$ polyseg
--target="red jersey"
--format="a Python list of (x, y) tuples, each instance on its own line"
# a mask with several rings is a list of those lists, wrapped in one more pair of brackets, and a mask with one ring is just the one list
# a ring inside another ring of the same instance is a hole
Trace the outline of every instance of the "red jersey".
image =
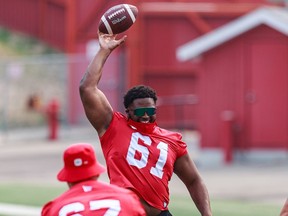
[(180, 133), (173, 132), (160, 128), (154, 123), (143, 124), (129, 120), (121, 113), (115, 111), (111, 124), (105, 133), (100, 139), (103, 152), (106, 161), (108, 173), (110, 179), (110, 183), (126, 188), (132, 189), (149, 204), (154, 207), (161, 210), (166, 210), (169, 202), (169, 192), (168, 183), (172, 177), (175, 161), (180, 157), (187, 153), (187, 145), (181, 141), (182, 137)]
[(102, 216), (106, 215), (115, 216), (144, 216), (146, 215), (145, 211), (136, 194), (131, 191), (111, 185), (101, 182), (93, 180), (90, 180), (76, 184), (57, 198), (51, 201), (43, 206), (41, 216), (69, 216), (73, 215), (84, 216)]

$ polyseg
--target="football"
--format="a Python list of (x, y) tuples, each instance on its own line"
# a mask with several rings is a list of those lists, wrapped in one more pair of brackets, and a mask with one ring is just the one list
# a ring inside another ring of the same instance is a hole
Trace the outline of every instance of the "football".
[(105, 12), (102, 16), (99, 23), (99, 27), (98, 28), (100, 32), (107, 34), (116, 34), (121, 33), (129, 29), (133, 24), (136, 20), (137, 14), (138, 14), (138, 10), (136, 6), (128, 4), (120, 4), (112, 7)]

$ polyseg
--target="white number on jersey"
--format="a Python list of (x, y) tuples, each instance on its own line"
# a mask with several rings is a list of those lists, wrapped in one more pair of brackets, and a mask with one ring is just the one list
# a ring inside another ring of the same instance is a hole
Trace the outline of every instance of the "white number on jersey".
[[(148, 162), (149, 152), (148, 148), (138, 143), (139, 139), (143, 141), (147, 146), (151, 146), (152, 141), (151, 140), (149, 136), (145, 136), (139, 133), (140, 132), (134, 132), (136, 133), (132, 133), (131, 139), (127, 154), (126, 159), (130, 165), (138, 167), (140, 169), (146, 167)], [(161, 142), (157, 144), (157, 148), (161, 151), (156, 164), (155, 165), (155, 166), (150, 169), (150, 173), (155, 176), (159, 178), (162, 178), (163, 174), (163, 168), (165, 165), (167, 160), (168, 150), (168, 146), (165, 142)], [(136, 160), (135, 155), (137, 151), (141, 153), (141, 158)]]
[[(121, 210), (120, 202), (119, 200), (105, 199), (103, 200), (99, 200), (91, 201), (89, 202), (90, 210), (92, 211), (96, 211), (102, 209), (107, 209), (107, 210), (104, 215), (105, 216), (118, 216)], [(78, 213), (85, 210), (85, 205), (80, 202), (73, 202), (75, 203), (71, 203), (64, 206), (60, 209), (58, 216), (68, 216), (66, 215), (73, 216), (81, 216), (83, 215)], [(75, 213), (76, 214), (71, 214), (71, 213)]]

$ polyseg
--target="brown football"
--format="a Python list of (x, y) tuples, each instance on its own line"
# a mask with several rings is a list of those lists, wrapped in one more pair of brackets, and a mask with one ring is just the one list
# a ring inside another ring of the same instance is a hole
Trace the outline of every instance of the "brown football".
[(98, 28), (100, 32), (107, 34), (116, 34), (121, 33), (129, 29), (133, 24), (136, 20), (136, 18), (138, 14), (138, 10), (136, 6), (128, 4), (120, 4), (112, 7), (105, 12), (102, 16), (99, 23), (99, 27)]

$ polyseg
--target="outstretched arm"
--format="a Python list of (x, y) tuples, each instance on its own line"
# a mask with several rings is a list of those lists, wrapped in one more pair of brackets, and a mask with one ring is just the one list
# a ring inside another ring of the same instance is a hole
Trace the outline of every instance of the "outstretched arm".
[(288, 216), (288, 199), (287, 199), (284, 205), (281, 210), (280, 216)]
[(209, 194), (204, 182), (201, 177), (194, 163), (190, 158), (188, 154), (185, 155), (177, 159), (175, 163), (174, 170), (175, 174), (180, 178), (187, 188), (191, 197), (202, 216), (212, 216), (212, 211), (211, 211)]
[(107, 59), (114, 49), (120, 45), (125, 41), (126, 37), (125, 35), (120, 39), (116, 39), (116, 35), (111, 35), (105, 34), (98, 32), (98, 36), (100, 48), (91, 62), (88, 67), (80, 83), (79, 91), (83, 106), (87, 117), (90, 122), (97, 131), (99, 136), (103, 135), (108, 127), (112, 119), (113, 110), (109, 102), (103, 92), (98, 88), (98, 84), (101, 78), (102, 74), (102, 70), (105, 63)]

